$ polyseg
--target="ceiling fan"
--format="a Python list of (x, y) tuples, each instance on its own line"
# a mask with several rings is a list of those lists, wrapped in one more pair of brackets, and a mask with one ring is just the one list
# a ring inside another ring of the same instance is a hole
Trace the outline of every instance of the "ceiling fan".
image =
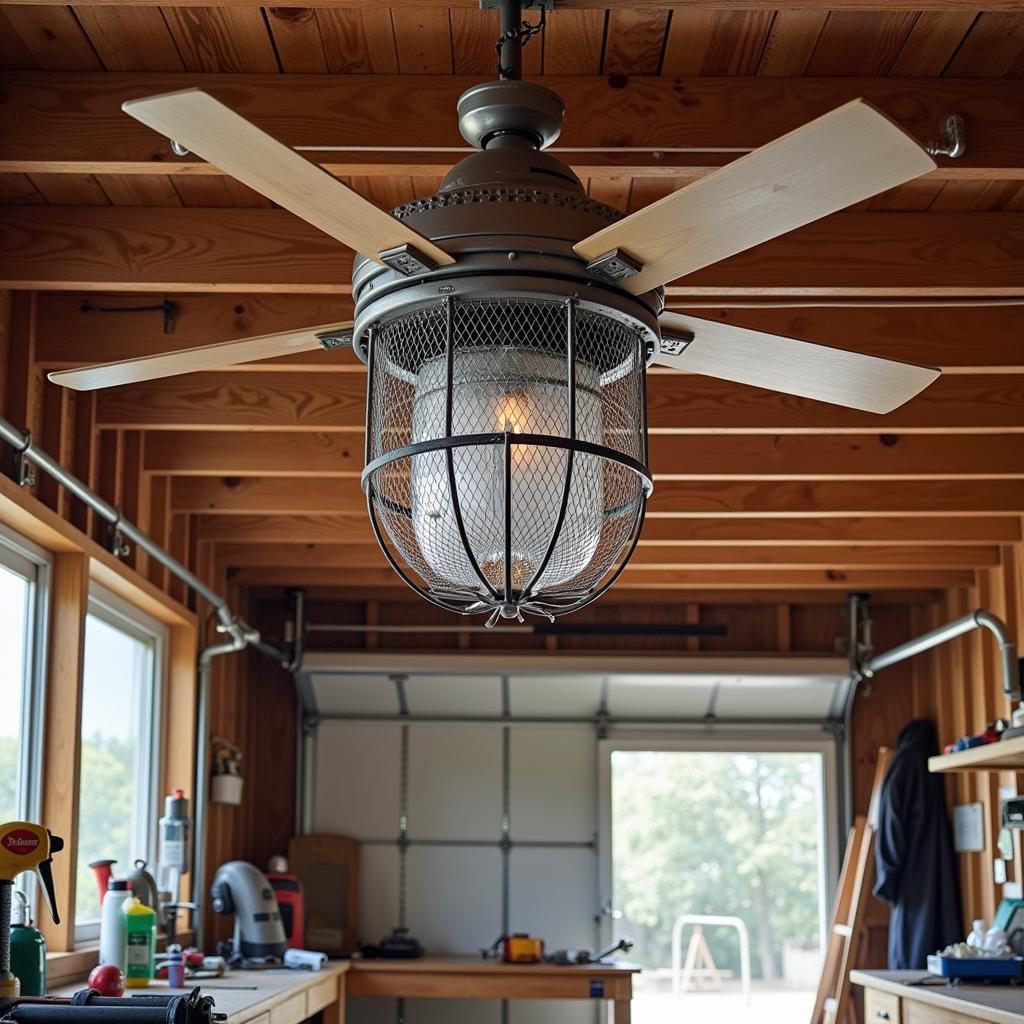
[(478, 150), (453, 167), (436, 193), (387, 213), (205, 92), (192, 90), (128, 101), (124, 111), (358, 252), (353, 269), (355, 320), (53, 373), (50, 380), (83, 391), (317, 349), (351, 345), (368, 367), (366, 464), (362, 480), (374, 533), (395, 570), (421, 595), (447, 610), (521, 619), (524, 611), (552, 617), (586, 606), (615, 582), (635, 550), (653, 483), (647, 464), (645, 368), (655, 364), (878, 413), (893, 411), (936, 379), (940, 371), (664, 311), (664, 284), (915, 178), (937, 166), (922, 145), (862, 99), (848, 103), (629, 216), (589, 198), (575, 173), (544, 149), (558, 138), (564, 113), (562, 100), (547, 88), (521, 81), (521, 46), (537, 28), (521, 21), (520, 0), (503, 0), (497, 80), (470, 88), (458, 101), (459, 130)]

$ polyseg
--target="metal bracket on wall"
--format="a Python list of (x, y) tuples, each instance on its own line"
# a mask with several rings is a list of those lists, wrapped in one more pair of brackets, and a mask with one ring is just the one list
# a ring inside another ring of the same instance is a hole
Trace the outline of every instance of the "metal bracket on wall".
[(125, 536), (121, 528), (120, 518), (109, 525), (107, 535), (107, 548), (114, 556), (123, 559), (128, 557), (131, 553), (132, 549)]
[(942, 156), (952, 159), (958, 159), (966, 153), (966, 128), (964, 120), (961, 115), (952, 112), (938, 125), (943, 138), (942, 142), (932, 141), (926, 142), (924, 148), (931, 157)]
[(169, 335), (174, 333), (179, 311), (178, 305), (173, 301), (166, 299), (159, 304), (140, 306), (110, 307), (103, 307), (94, 305), (84, 298), (80, 305), (80, 311), (83, 316), (91, 314), (132, 314), (152, 312), (160, 312), (163, 316), (163, 333)]
[(24, 445), (13, 452), (13, 476), (19, 486), (26, 488), (34, 487), (37, 481), (34, 464), (25, 456), (32, 443), (31, 432), (25, 428), (24, 435)]

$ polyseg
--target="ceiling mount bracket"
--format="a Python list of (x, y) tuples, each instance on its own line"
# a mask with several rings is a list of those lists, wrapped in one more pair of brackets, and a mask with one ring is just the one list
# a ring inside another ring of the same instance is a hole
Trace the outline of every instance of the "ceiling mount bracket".
[(171, 138), (169, 142), (172, 152), (179, 157), (185, 157), (191, 155), (189, 150), (179, 142)]
[(643, 263), (633, 257), (623, 249), (615, 248), (599, 256), (587, 263), (586, 268), (588, 272), (595, 276), (612, 283), (616, 283), (639, 274), (643, 268)]
[(323, 349), (328, 350), (332, 350), (351, 347), (353, 343), (353, 330), (350, 328), (324, 332), (316, 334), (317, 340)]
[(953, 113), (943, 119), (939, 126), (943, 142), (930, 141), (925, 144), (925, 150), (931, 157), (942, 156), (952, 159), (956, 159), (962, 157), (966, 151), (966, 125), (961, 115)]
[(681, 332), (669, 334), (663, 332), (661, 342), (660, 351), (662, 355), (675, 356), (681, 355), (686, 348), (695, 340), (695, 335), (690, 332)]
[(380, 252), (378, 256), (381, 262), (393, 270), (407, 277), (430, 272), (438, 269), (438, 265), (410, 244), (406, 243)]

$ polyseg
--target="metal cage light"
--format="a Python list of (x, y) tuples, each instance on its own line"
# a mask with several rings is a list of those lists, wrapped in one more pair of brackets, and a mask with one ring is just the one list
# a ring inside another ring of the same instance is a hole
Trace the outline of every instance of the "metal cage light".
[(552, 617), (588, 605), (615, 581), (636, 546), (652, 481), (646, 466), (645, 336), (638, 327), (598, 309), (582, 308), (576, 297), (448, 297), (376, 323), (368, 333), (367, 465), (362, 478), (374, 531), (389, 560), (406, 582), (430, 601), (452, 611), (522, 619), (523, 610)]

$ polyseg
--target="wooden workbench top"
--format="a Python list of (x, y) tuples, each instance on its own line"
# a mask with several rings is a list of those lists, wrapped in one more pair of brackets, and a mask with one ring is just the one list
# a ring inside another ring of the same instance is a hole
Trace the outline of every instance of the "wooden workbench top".
[[(280, 969), (263, 971), (231, 971), (222, 978), (198, 982), (204, 995), (210, 995), (215, 999), (217, 1012), (228, 1013), (228, 1024), (288, 1024), (304, 1020), (338, 999), (339, 975), (347, 971), (350, 965), (345, 961), (333, 961), (317, 972)], [(127, 990), (125, 995), (188, 992), (194, 985), (178, 990), (171, 990), (164, 981), (155, 981), (143, 989)], [(86, 986), (84, 982), (50, 991), (50, 995), (70, 995)]]
[(384, 959), (380, 958), (356, 959), (350, 962), (350, 970), (354, 972), (418, 972), (449, 973), (515, 974), (580, 973), (597, 976), (631, 974), (639, 973), (641, 968), (637, 965), (617, 961), (605, 963), (580, 965), (526, 964), (510, 964), (477, 956), (434, 955), (411, 959)]
[(1024, 988), (1005, 985), (964, 984), (954, 987), (946, 985), (917, 985), (908, 983), (930, 976), (924, 970), (908, 971), (852, 971), (850, 977), (851, 983), (884, 991), (906, 1000), (913, 1000), (992, 1024), (1020, 1024), (1024, 1019)]

